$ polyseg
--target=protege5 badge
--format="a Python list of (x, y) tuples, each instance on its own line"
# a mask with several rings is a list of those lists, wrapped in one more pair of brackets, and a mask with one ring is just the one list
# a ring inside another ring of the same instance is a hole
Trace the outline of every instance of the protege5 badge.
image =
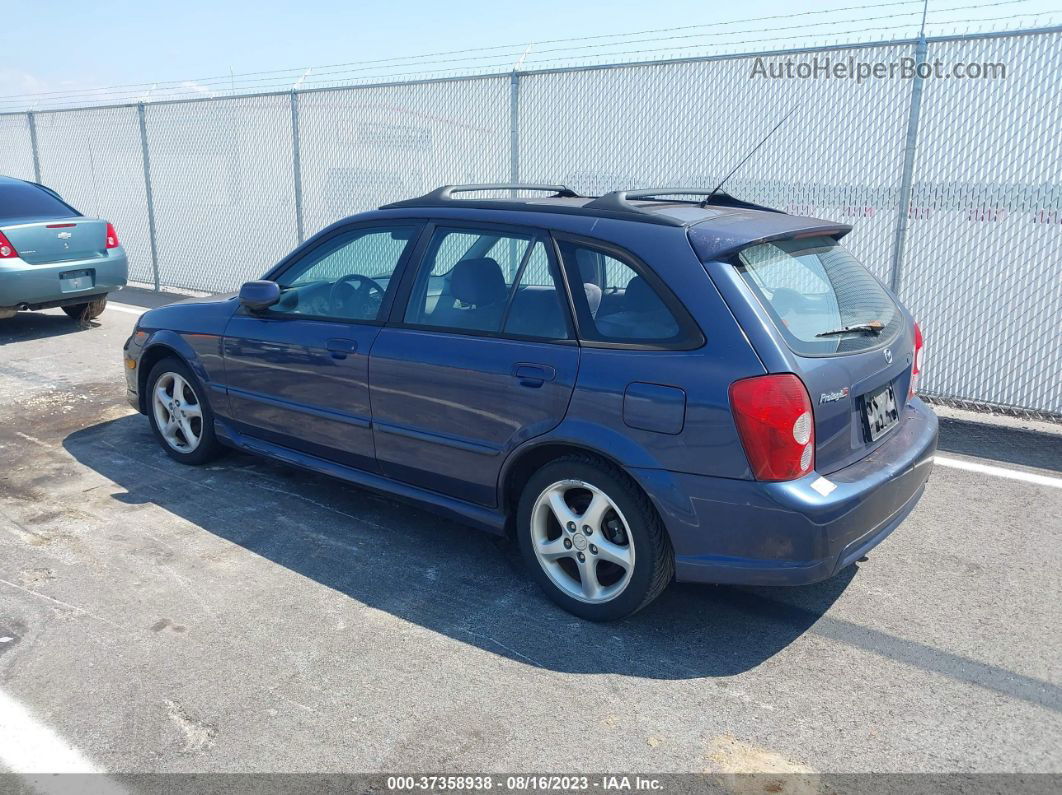
[(849, 393), (849, 387), (843, 387), (836, 391), (824, 393), (820, 394), (819, 404), (834, 402), (848, 397)]

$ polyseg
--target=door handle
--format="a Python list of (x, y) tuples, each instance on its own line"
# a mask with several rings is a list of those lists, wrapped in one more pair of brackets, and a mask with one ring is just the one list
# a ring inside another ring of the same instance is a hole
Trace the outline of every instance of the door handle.
[(334, 359), (345, 359), (347, 355), (357, 352), (357, 342), (353, 340), (341, 338), (333, 338), (326, 341), (325, 347)]
[(517, 363), (513, 368), (512, 375), (519, 380), (521, 385), (532, 388), (537, 388), (542, 386), (544, 382), (553, 380), (556, 376), (556, 370), (552, 367), (547, 365), (528, 363)]

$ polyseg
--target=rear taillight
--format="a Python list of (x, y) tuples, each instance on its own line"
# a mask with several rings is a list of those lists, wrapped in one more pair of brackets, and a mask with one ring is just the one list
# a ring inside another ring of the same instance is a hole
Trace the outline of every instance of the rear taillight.
[(908, 400), (912, 398), (917, 394), (923, 367), (924, 348), (923, 337), (917, 321), (914, 325), (914, 350)]
[(761, 481), (781, 481), (799, 478), (811, 471), (814, 464), (814, 420), (811, 402), (803, 382), (794, 374), (778, 374), (753, 377), (735, 382), (730, 386), (730, 402), (737, 428), (754, 476)]
[(19, 256), (14, 247), (2, 232), (0, 232), (0, 259), (12, 258), (16, 258)]
[(113, 225), (108, 221), (106, 229), (106, 248), (109, 249), (117, 248), (119, 244), (118, 238)]

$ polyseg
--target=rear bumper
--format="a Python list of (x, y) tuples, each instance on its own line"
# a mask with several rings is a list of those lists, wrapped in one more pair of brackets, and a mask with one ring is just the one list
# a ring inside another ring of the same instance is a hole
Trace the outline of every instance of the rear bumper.
[[(26, 305), (30, 308), (76, 303), (79, 297), (89, 298), (116, 290), (126, 284), (128, 271), (127, 258), (122, 248), (111, 250), (108, 256), (89, 259), (39, 265), (29, 264), (20, 259), (0, 260), (0, 307), (5, 308)], [(90, 270), (93, 275), (93, 283), (84, 289), (73, 291), (64, 291), (59, 276), (68, 271)]]
[(916, 399), (905, 409), (903, 421), (895, 436), (862, 460), (823, 479), (817, 473), (786, 483), (761, 483), (646, 470), (633, 472), (657, 503), (676, 552), (676, 577), (679, 581), (767, 585), (799, 585), (826, 579), (855, 561), (889, 535), (917, 505), (930, 473), (937, 440), (937, 419), (925, 403)]

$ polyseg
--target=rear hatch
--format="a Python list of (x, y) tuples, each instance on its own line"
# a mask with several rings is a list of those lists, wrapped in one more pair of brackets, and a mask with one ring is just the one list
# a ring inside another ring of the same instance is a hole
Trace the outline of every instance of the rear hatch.
[(735, 268), (752, 292), (789, 350), (790, 367), (805, 383), (811, 399), (815, 422), (815, 470), (826, 475), (862, 458), (895, 434), (901, 424), (910, 386), (914, 346), (913, 321), (891, 295), (846, 249), (829, 236), (769, 242), (741, 250), (735, 260)]

